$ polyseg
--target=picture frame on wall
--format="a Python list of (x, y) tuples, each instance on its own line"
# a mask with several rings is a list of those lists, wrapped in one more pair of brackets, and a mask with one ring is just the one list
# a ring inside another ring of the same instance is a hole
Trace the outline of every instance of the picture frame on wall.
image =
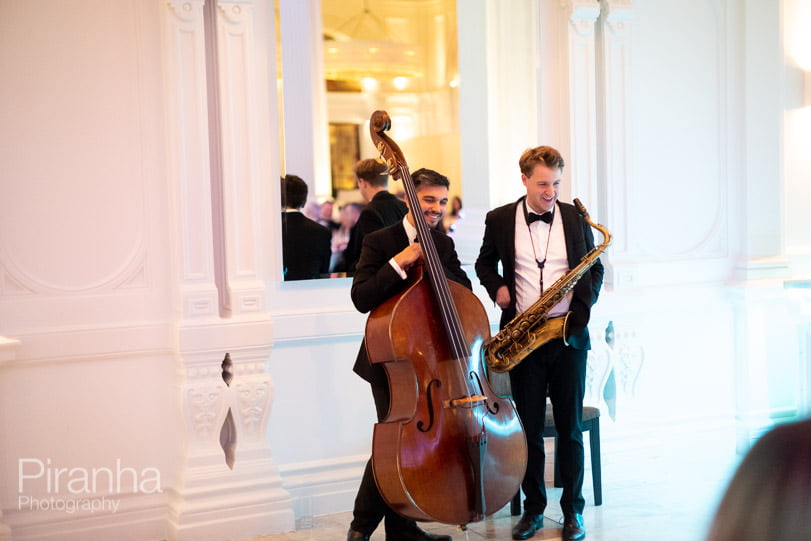
[(359, 125), (351, 123), (330, 123), (329, 128), (332, 192), (334, 198), (340, 190), (354, 190), (356, 186), (356, 181), (353, 169), (355, 164), (360, 159), (359, 132)]

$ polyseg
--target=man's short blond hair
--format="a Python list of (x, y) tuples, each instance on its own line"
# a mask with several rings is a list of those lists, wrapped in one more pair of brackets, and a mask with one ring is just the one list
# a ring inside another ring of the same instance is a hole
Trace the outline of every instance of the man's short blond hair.
[(563, 158), (555, 148), (548, 146), (539, 146), (537, 147), (528, 149), (524, 151), (519, 160), (519, 166), (522, 173), (528, 177), (531, 176), (535, 166), (539, 164), (544, 165), (552, 169), (563, 169), (565, 165)]

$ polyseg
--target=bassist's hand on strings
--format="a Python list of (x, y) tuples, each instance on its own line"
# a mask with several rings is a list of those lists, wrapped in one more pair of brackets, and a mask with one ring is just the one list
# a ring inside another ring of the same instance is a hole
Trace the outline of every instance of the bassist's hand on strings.
[(401, 269), (406, 272), (415, 264), (422, 259), (422, 250), (419, 243), (413, 243), (403, 250), (394, 256), (394, 260)]

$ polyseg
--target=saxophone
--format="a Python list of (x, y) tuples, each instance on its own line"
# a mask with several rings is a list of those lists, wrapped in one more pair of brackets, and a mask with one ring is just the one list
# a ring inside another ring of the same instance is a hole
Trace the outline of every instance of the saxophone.
[(515, 317), (484, 346), (484, 362), (491, 371), (502, 373), (511, 370), (533, 351), (552, 339), (562, 338), (566, 341), (569, 313), (562, 317), (548, 318), (549, 312), (570, 292), (585, 273), (596, 261), (599, 255), (610, 245), (611, 235), (605, 227), (592, 221), (586, 209), (578, 199), (574, 199), (574, 204), (587, 223), (592, 227), (600, 231), (603, 236), (603, 243), (589, 251), (575, 268), (570, 270), (545, 291), (536, 302), (525, 311)]

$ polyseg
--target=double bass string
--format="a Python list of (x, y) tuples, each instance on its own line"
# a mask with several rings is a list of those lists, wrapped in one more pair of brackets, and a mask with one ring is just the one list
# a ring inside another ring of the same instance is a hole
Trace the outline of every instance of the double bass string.
[[(414, 215), (414, 220), (424, 257), (426, 261), (426, 269), (439, 305), (454, 361), (458, 363), (462, 369), (462, 373), (467, 373), (466, 360), (471, 354), (462, 329), (461, 321), (451, 295), (435, 246), (431, 237), (429, 228), (423, 217)], [(400, 173), (413, 212), (421, 207), (413, 181), (407, 167), (399, 164)], [(465, 384), (468, 396), (474, 394), (468, 385), (469, 378), (465, 377)]]
[[(481, 358), (471, 357), (470, 350), (478, 351), (482, 344), (467, 344), (462, 322), (480, 339), (488, 334), (489, 324), (483, 308), (471, 291), (452, 282), (447, 277), (411, 178), (399, 147), (383, 133), (390, 128), (391, 120), (386, 111), (375, 111), (369, 121), (372, 139), (394, 178), (403, 180), (419, 241), (423, 244), (422, 264), (411, 273), (408, 288), (370, 316), (371, 328), (367, 323), (367, 339), (377, 340), (386, 353), (396, 346), (390, 339), (407, 342), (402, 352), (412, 365), (389, 371), (391, 394), (405, 392), (408, 400), (426, 401), (430, 425), (416, 421), (416, 415), (405, 419), (387, 419), (376, 425), (372, 462), (382, 498), (405, 516), (420, 520), (431, 519), (465, 528), (466, 523), (482, 520), (487, 513), (497, 510), (514, 497), (526, 470), (527, 445), (521, 424), (510, 401), (501, 402), (489, 386)], [(390, 325), (423, 315), (432, 328), (426, 330), (428, 338), (437, 342), (435, 348), (423, 344), (424, 336), (404, 334)], [(426, 476), (444, 481), (444, 486), (453, 487), (448, 491), (438, 490), (434, 483), (426, 483)], [(408, 296), (401, 318), (395, 307)], [(414, 396), (414, 377), (418, 378), (418, 395)], [(404, 349), (415, 349), (413, 356)]]

